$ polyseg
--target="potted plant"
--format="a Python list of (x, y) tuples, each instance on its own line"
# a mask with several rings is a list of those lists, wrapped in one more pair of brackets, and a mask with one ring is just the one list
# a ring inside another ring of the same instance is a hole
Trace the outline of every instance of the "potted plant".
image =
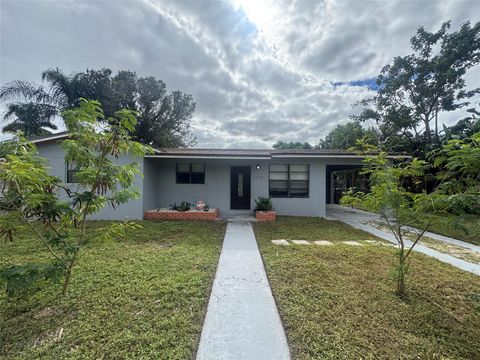
[(256, 205), (255, 210), (255, 215), (257, 222), (271, 221), (275, 221), (276, 217), (276, 213), (273, 209), (272, 202), (271, 198), (265, 197), (258, 197), (255, 201)]

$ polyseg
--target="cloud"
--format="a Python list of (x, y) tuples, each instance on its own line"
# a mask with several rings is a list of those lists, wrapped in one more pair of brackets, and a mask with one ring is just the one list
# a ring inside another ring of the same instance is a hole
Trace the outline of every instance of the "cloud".
[[(158, 0), (129, 2), (85, 1), (1, 1), (0, 84), (16, 79), (39, 82), (42, 69), (58, 67), (68, 73), (93, 68), (108, 67), (115, 71), (123, 69), (135, 70), (140, 76), (152, 75), (165, 81), (169, 90), (179, 90), (194, 95), (197, 107), (192, 126), (200, 147), (270, 147), (276, 140), (316, 142), (339, 123), (345, 122), (354, 111), (352, 104), (373, 94), (367, 85), (392, 58), (409, 52), (409, 39), (419, 25), (424, 25), (430, 30), (436, 30), (444, 20), (451, 19), (453, 28), (467, 20), (480, 21), (480, 3), (460, 1), (391, 1), (387, 2), (339, 1), (279, 1), (263, 2), (243, 0), (228, 2), (175, 2)], [(467, 84), (479, 87), (478, 71), (467, 76)], [(444, 121), (452, 122), (454, 117), (449, 115)]]

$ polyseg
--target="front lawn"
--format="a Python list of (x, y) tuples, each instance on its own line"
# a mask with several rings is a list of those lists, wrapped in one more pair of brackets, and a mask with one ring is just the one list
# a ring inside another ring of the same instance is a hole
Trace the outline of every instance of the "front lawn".
[[(339, 222), (315, 218), (279, 217), (276, 223), (257, 223), (254, 227), (270, 283), (280, 311), (294, 359), (406, 358), (452, 358), (469, 359), (478, 358), (480, 347), (478, 336), (480, 332), (480, 277), (462, 271), (418, 253), (412, 254), (411, 270), (407, 282), (409, 297), (407, 301), (400, 300), (394, 293), (395, 286), (389, 275), (394, 261), (395, 248), (363, 243), (363, 247), (355, 247), (342, 244), (342, 240), (361, 240), (372, 239), (371, 235)], [(302, 245), (277, 246), (270, 242), (275, 239), (331, 240), (334, 246)]]
[[(448, 215), (442, 214), (444, 215), (433, 215), (428, 231), (441, 235), (468, 242), (476, 245), (480, 245), (480, 216), (472, 214), (464, 214), (460, 216)], [(409, 225), (416, 228), (423, 229), (427, 224), (427, 218), (419, 217), (416, 221), (412, 221)], [(357, 205), (354, 207), (364, 211), (371, 212), (370, 210), (364, 207)]]
[[(445, 215), (439, 216), (433, 216), (432, 223), (430, 226), (429, 231), (442, 235), (469, 242), (473, 244), (480, 245), (480, 216), (471, 214), (465, 214), (459, 217), (451, 216), (447, 219)], [(413, 226), (422, 227), (426, 224), (419, 220), (411, 225)]]
[[(0, 295), (0, 352), (4, 358), (27, 359), (75, 359), (96, 358), (191, 359), (197, 346), (225, 230), (225, 224), (220, 222), (141, 222), (143, 228), (129, 235), (127, 239), (91, 244), (82, 251), (77, 265), (74, 270), (71, 284), (66, 297), (58, 296), (62, 285), (49, 285), (30, 298), (15, 298), (10, 301), (6, 297), (3, 286)], [(23, 233), (20, 238), (11, 243), (0, 242), (0, 266), (23, 263), (29, 260), (47, 259), (48, 255), (38, 240)], [(89, 222), (90, 227), (98, 226), (99, 222)]]

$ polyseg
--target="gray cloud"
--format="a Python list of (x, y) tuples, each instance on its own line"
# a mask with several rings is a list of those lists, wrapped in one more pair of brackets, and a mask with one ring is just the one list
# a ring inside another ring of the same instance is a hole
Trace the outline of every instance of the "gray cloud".
[[(122, 69), (134, 70), (141, 76), (152, 75), (165, 81), (169, 90), (180, 90), (193, 95), (198, 105), (192, 125), (200, 147), (269, 147), (277, 140), (318, 142), (319, 138), (353, 113), (352, 104), (372, 94), (368, 89), (354, 86), (333, 86), (332, 82), (346, 82), (373, 77), (396, 55), (409, 52), (409, 38), (420, 24), (431, 30), (437, 29), (444, 20), (452, 19), (454, 28), (466, 20), (480, 21), (480, 3), (461, 1), (403, 1), (375, 2), (326, 0), (321, 2), (293, 1), (271, 2), (268, 24), (256, 23), (249, 12), (234, 2), (138, 1), (17, 1), (3, 0), (0, 4), (1, 41), (0, 48), (0, 84), (16, 79), (39, 81), (41, 71), (56, 66), (68, 73), (93, 68), (108, 67), (115, 71)], [(472, 86), (480, 86), (479, 73), (476, 69), (466, 80)], [(442, 119), (448, 124), (456, 118), (450, 114)]]

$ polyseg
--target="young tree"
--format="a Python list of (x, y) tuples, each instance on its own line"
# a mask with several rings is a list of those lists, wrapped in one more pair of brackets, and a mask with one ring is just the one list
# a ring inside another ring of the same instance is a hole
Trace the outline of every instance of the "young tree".
[[(67, 290), (73, 269), (83, 246), (95, 238), (95, 234), (87, 234), (86, 222), (88, 215), (96, 213), (108, 204), (116, 206), (139, 196), (138, 191), (133, 186), (135, 178), (140, 173), (135, 162), (125, 165), (118, 165), (113, 159), (130, 154), (141, 158), (150, 148), (131, 140), (131, 135), (136, 123), (134, 113), (128, 110), (120, 110), (113, 117), (108, 119), (108, 126), (101, 125), (104, 115), (99, 102), (82, 100), (79, 107), (66, 111), (64, 117), (70, 137), (61, 143), (67, 161), (75, 166), (77, 187), (71, 189), (58, 178), (49, 174), (44, 160), (38, 154), (34, 145), (21, 137), (17, 137), (1, 144), (0, 151), (2, 158), (0, 165), (1, 202), (0, 233), (12, 241), (17, 227), (29, 227), (33, 233), (45, 246), (51, 255), (53, 261), (49, 264), (35, 264), (15, 265), (2, 270), (0, 274), (7, 282), (7, 290), (11, 295), (16, 291), (34, 285), (38, 279), (64, 279), (63, 294)], [(116, 224), (100, 229), (97, 235), (108, 236), (133, 226), (132, 223)], [(44, 225), (44, 229), (40, 229), (33, 220), (37, 220)]]
[(439, 149), (430, 154), (430, 158), (436, 171), (436, 179), (438, 184), (431, 196), (430, 203), (437, 208), (446, 209), (456, 214), (461, 214), (465, 212), (480, 214), (480, 131), (470, 137), (463, 139), (453, 139), (449, 141)]
[[(457, 32), (447, 33), (451, 23), (446, 21), (438, 32), (431, 33), (420, 27), (411, 39), (412, 54), (406, 56), (394, 58), (393, 63), (384, 67), (377, 79), (379, 89), (377, 95), (360, 103), (366, 107), (356, 119), (362, 121), (373, 119), (378, 123), (381, 131), (385, 133), (384, 139), (388, 140), (394, 136), (402, 138), (410, 143), (410, 148), (414, 149), (426, 144), (428, 148), (439, 141), (438, 115), (442, 112), (449, 112), (465, 106), (469, 104), (468, 100), (480, 92), (480, 88), (465, 90), (465, 73), (480, 62), (480, 22), (472, 25), (468, 22), (462, 25)], [(434, 122), (434, 130), (432, 131), (431, 122)]]
[[(409, 265), (409, 258), (414, 248), (429, 228), (434, 216), (443, 214), (447, 215), (455, 214), (460, 215), (466, 211), (480, 211), (480, 132), (465, 140), (451, 140), (435, 154), (436, 158), (433, 166), (437, 167), (437, 175), (438, 185), (434, 191), (430, 193), (416, 191), (417, 185), (425, 180), (426, 169), (432, 166), (425, 161), (414, 158), (409, 161), (393, 161), (389, 159), (385, 151), (379, 151), (372, 147), (366, 147), (369, 153), (364, 159), (365, 167), (363, 172), (369, 175), (370, 193), (350, 193), (342, 197), (341, 203), (345, 205), (360, 205), (380, 215), (397, 241), (398, 248), (397, 257), (398, 261), (394, 274), (397, 285), (396, 291), (399, 296), (406, 297), (406, 277)], [(426, 225), (417, 231), (409, 249), (405, 245), (406, 235), (409, 231), (411, 223), (421, 223)]]
[(360, 205), (380, 214), (397, 241), (398, 248), (397, 255), (398, 261), (394, 273), (394, 277), (397, 283), (396, 292), (401, 298), (406, 295), (405, 281), (408, 268), (408, 260), (413, 249), (430, 225), (430, 221), (426, 221), (428, 225), (419, 232), (411, 247), (407, 249), (405, 244), (406, 226), (416, 219), (427, 216), (422, 206), (423, 202), (418, 195), (409, 190), (404, 184), (408, 178), (419, 182), (427, 163), (421, 160), (403, 161), (397, 164), (389, 159), (386, 152), (381, 151), (366, 156), (364, 162), (365, 166), (364, 173), (369, 176), (370, 193), (351, 193), (343, 196), (340, 204), (349, 205)]

